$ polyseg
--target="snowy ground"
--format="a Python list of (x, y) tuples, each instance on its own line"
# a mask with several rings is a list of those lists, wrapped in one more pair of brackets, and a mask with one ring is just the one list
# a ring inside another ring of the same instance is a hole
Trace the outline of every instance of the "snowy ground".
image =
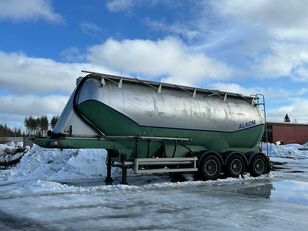
[(104, 185), (103, 181), (105, 173), (105, 150), (46, 150), (35, 146), (24, 156), (16, 167), (0, 171), (0, 230), (160, 230), (307, 230), (308, 224), (308, 151), (298, 151), (299, 145), (285, 145), (281, 146), (269, 145), (271, 160), (275, 162), (275, 170), (268, 176), (253, 178), (246, 176), (242, 179), (234, 179), (230, 178), (207, 182), (195, 181), (188, 175), (188, 181), (180, 183), (171, 183), (168, 175), (142, 176), (130, 175), (128, 179), (130, 185), (126, 186), (120, 185), (120, 173), (117, 169), (113, 172), (115, 184), (111, 186)]

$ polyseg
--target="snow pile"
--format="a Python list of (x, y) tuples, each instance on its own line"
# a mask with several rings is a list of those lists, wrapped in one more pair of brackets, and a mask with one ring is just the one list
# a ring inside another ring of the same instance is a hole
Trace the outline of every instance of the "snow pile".
[(17, 147), (22, 147), (22, 142), (21, 142), (12, 141), (4, 144), (0, 144), (0, 156), (3, 152), (4, 154), (4, 150), (9, 149), (15, 149)]
[(4, 170), (0, 172), (0, 178), (7, 180), (34, 180), (38, 179), (43, 180), (54, 180), (84, 178), (97, 177), (101, 177), (106, 171), (105, 161), (106, 157), (106, 151), (101, 149), (84, 149), (80, 150), (76, 149), (68, 149), (62, 151), (58, 149), (45, 149), (38, 146), (34, 145), (22, 158), (18, 165), (10, 169)]
[(271, 143), (268, 144), (269, 152), (269, 156), (272, 157), (288, 158), (295, 159), (299, 159), (308, 158), (308, 151), (299, 150), (299, 148), (303, 147), (302, 145), (298, 144), (277, 145)]
[(16, 141), (12, 141), (4, 144), (0, 144), (0, 150), (8, 147), (22, 147), (23, 143), (24, 142)]
[[(103, 178), (106, 173), (106, 151), (102, 149), (67, 149), (62, 151), (58, 149), (47, 149), (34, 145), (22, 158), (19, 164), (14, 167), (0, 171), (0, 179), (14, 181), (34, 180), (49, 181), (56, 181), (76, 179)], [(301, 151), (297, 149), (303, 146), (297, 144), (281, 145), (269, 144), (269, 157), (277, 157), (297, 159), (308, 157), (308, 151)], [(119, 175), (120, 173), (119, 169), (113, 168), (113, 175)], [(11, 143), (7, 145), (1, 145), (0, 148), (11, 147), (16, 144)]]
[(30, 147), (28, 146), (27, 146), (24, 148), (22, 148), (23, 143), (21, 142), (15, 141), (11, 141), (11, 142), (4, 144), (0, 144), (0, 163), (6, 163), (19, 159), (25, 152), (29, 151)]

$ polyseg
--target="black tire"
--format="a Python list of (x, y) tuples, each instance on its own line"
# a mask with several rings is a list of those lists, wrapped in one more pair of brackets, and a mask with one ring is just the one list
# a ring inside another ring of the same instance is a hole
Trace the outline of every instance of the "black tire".
[(269, 173), (269, 167), (270, 169), (269, 163), (267, 158), (264, 154), (260, 153), (255, 155), (251, 158), (251, 159), (249, 163), (249, 171), (250, 175), (255, 177), (260, 175)]
[(246, 163), (244, 159), (240, 154), (234, 153), (235, 154), (230, 154), (228, 157), (227, 162), (226, 160), (225, 172), (228, 177), (235, 177), (237, 178), (245, 172), (246, 168)]
[(207, 155), (203, 157), (200, 163), (199, 168), (199, 174), (201, 179), (204, 180), (217, 180), (220, 175), (221, 171), (221, 167), (222, 165), (220, 159), (215, 155), (211, 154), (207, 154)]

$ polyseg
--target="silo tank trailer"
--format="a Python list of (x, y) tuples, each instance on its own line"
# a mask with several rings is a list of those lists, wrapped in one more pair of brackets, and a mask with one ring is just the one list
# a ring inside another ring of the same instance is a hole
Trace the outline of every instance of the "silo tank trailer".
[(127, 183), (127, 168), (132, 168), (136, 174), (164, 173), (177, 173), (192, 172), (201, 180), (215, 180), (223, 174), (229, 177), (238, 177), (245, 172), (249, 172), (253, 176), (269, 173), (270, 169), (269, 159), (261, 150), (259, 144), (264, 132), (266, 122), (264, 96), (260, 95), (245, 96), (240, 94), (177, 85), (91, 72), (87, 72), (86, 76), (77, 79), (77, 85), (65, 107), (53, 131), (49, 131), (47, 137), (35, 137), (34, 142), (40, 146), (47, 148), (73, 149), (90, 148), (101, 148), (107, 150), (107, 175), (105, 180), (108, 184), (112, 182), (111, 167), (122, 167), (122, 184)]

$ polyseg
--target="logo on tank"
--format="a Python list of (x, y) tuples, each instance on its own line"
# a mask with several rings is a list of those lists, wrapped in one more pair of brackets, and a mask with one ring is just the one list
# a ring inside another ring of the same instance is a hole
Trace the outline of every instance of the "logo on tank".
[(251, 120), (251, 121), (244, 122), (239, 125), (239, 129), (245, 129), (243, 128), (251, 127), (256, 125), (256, 121), (255, 120)]

